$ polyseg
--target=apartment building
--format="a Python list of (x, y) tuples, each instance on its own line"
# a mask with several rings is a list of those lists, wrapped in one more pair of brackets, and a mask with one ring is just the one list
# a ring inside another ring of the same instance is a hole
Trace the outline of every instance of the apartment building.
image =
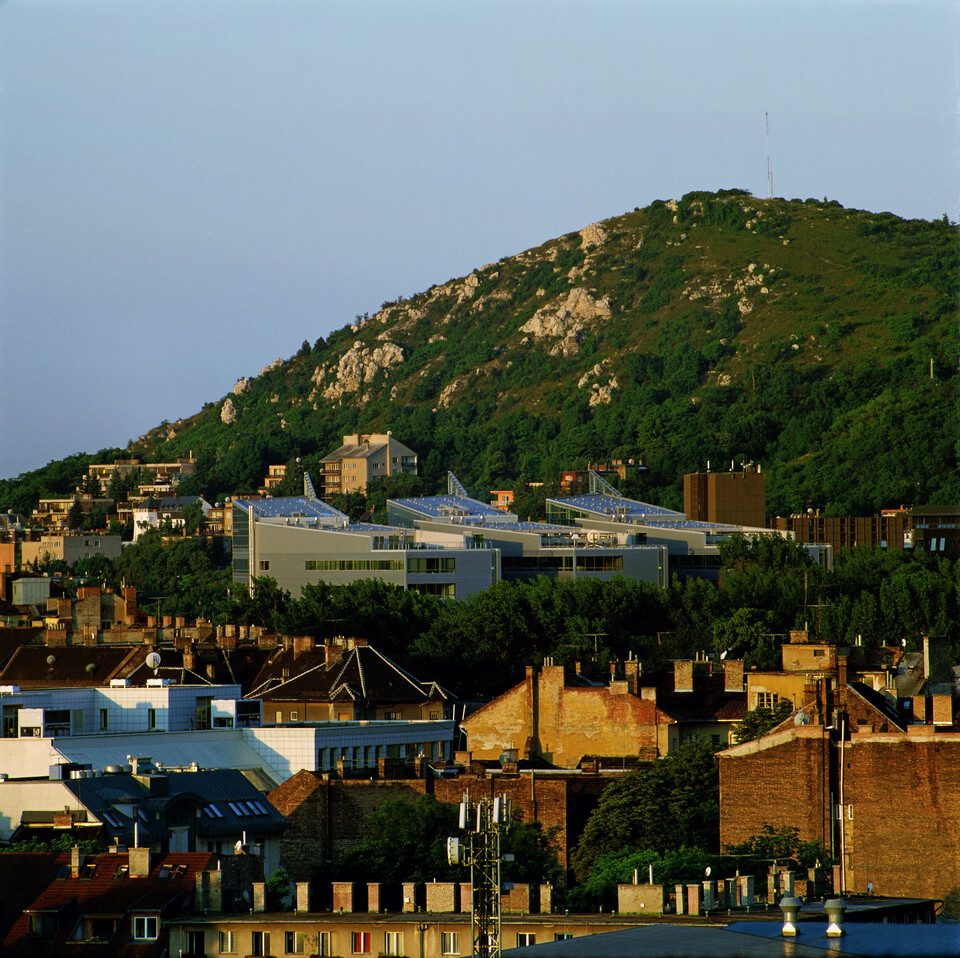
[(343, 445), (321, 460), (323, 468), (323, 498), (329, 499), (337, 495), (364, 491), (368, 482), (375, 478), (401, 473), (417, 475), (418, 458), (416, 453), (392, 437), (391, 432), (384, 434), (363, 434), (359, 433), (343, 436)]

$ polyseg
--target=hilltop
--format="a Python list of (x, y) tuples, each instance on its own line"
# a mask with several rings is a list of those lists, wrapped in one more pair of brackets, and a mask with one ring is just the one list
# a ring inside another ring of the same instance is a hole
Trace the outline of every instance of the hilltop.
[[(593, 224), (383, 307), (264, 369), (188, 419), (165, 423), (130, 444), (125, 454), (160, 460), (196, 454), (202, 490), (210, 497), (256, 489), (270, 464), (301, 458), (308, 470), (348, 432), (389, 430), (419, 452), (424, 476), (439, 481), (451, 468), (475, 494), (514, 484), (518, 478), (551, 479), (560, 469), (610, 457), (642, 459), (649, 469), (642, 495), (670, 506), (680, 505), (682, 473), (733, 460), (761, 462), (767, 475), (768, 509), (773, 515), (813, 507), (836, 513), (863, 513), (898, 504), (960, 501), (957, 473), (956, 349), (958, 229), (945, 220), (929, 222), (845, 209), (836, 201), (759, 199), (737, 189), (714, 193), (696, 192)], [(71, 468), (64, 464), (0, 484), (0, 507), (21, 507), (31, 495), (61, 493)]]

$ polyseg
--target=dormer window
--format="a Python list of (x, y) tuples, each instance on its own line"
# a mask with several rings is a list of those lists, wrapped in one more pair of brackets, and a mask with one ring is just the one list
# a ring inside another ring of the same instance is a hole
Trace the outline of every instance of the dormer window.
[(159, 933), (159, 918), (156, 916), (135, 916), (133, 919), (133, 939), (139, 941), (157, 940)]

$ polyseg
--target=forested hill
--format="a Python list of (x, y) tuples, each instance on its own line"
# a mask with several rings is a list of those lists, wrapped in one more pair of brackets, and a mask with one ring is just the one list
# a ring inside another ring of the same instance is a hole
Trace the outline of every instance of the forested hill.
[[(834, 513), (867, 514), (887, 505), (960, 502), (957, 467), (957, 347), (958, 231), (955, 225), (845, 209), (838, 202), (758, 199), (741, 190), (690, 194), (591, 225), (384, 307), (311, 344), (310, 331), (298, 355), (274, 362), (189, 419), (161, 425), (123, 451), (152, 461), (197, 454), (201, 488), (209, 498), (257, 489), (270, 464), (301, 459), (309, 470), (349, 432), (387, 431), (419, 452), (426, 480), (439, 482), (451, 468), (473, 494), (557, 475), (559, 470), (610, 457), (642, 459), (650, 471), (639, 494), (668, 506), (681, 505), (683, 472), (737, 460), (759, 461), (767, 474), (768, 512), (779, 515), (813, 506)], [(89, 457), (80, 456), (0, 484), (0, 507), (26, 509), (41, 495), (70, 493)]]

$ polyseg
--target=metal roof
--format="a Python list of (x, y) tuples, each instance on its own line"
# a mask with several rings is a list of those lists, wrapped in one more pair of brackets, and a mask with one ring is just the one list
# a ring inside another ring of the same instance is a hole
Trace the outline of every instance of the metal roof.
[(330, 506), (322, 500), (303, 497), (279, 497), (277, 498), (249, 499), (235, 499), (233, 503), (248, 512), (253, 508), (257, 518), (322, 518), (339, 520), (345, 523), (349, 520), (346, 515)]

